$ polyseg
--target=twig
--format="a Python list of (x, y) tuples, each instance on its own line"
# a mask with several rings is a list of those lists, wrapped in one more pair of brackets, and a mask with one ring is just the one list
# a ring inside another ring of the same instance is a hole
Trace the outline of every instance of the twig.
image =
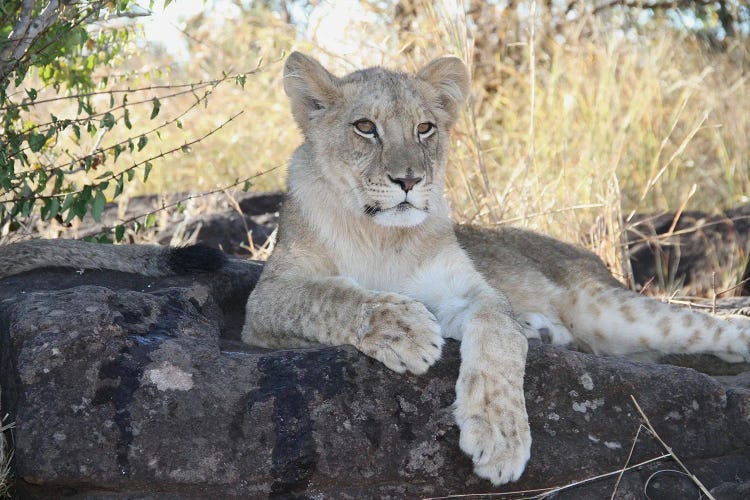
[(717, 298), (716, 285), (716, 275), (715, 271), (713, 272), (712, 273), (712, 291), (713, 295), (712, 300), (712, 308), (711, 313), (714, 314), (716, 313)]
[(522, 495), (528, 493), (537, 493), (533, 496), (524, 498), (531, 500), (541, 500), (561, 491), (565, 490), (602, 479), (621, 474), (624, 470), (625, 472), (674, 456), (670, 454), (664, 454), (659, 456), (646, 460), (628, 467), (582, 480), (574, 482), (564, 486), (544, 489), (531, 490), (497, 493), (461, 494), (426, 498), (422, 500), (438, 500), (458, 498), (477, 497), (489, 497), (493, 496), (498, 497), (516, 495)]
[[(96, 184), (100, 184), (106, 182), (113, 181), (122, 176), (126, 173), (154, 160), (162, 158), (171, 154), (189, 147), (204, 140), (221, 129), (245, 111), (239, 111), (217, 127), (211, 130), (204, 135), (182, 145), (156, 155), (136, 163), (121, 171), (104, 178), (98, 179)], [(50, 195), (37, 195), (30, 197), (13, 198), (6, 200), (0, 200), (1, 204), (14, 203), (27, 200), (33, 198), (38, 200), (56, 198), (63, 198), (70, 194), (78, 194), (83, 192), (83, 188), (76, 191), (48, 194)]]
[[(649, 3), (639, 1), (617, 0), (611, 0), (593, 9), (592, 14), (595, 15), (605, 10), (618, 6), (626, 8), (638, 8), (642, 10), (651, 9), (649, 10), (670, 9), (674, 8), (679, 4), (674, 0), (668, 0)], [(714, 0), (692, 0), (692, 2), (701, 5), (710, 5)]]
[(749, 281), (750, 281), (750, 278), (746, 278), (734, 285), (728, 288), (719, 291), (714, 295), (718, 296), (733, 290), (745, 284)]
[[(171, 203), (163, 205), (158, 209), (140, 214), (120, 221), (117, 225), (125, 225), (152, 214), (154, 214), (173, 207), (190, 200), (199, 198), (227, 190), (271, 172), (285, 165), (281, 164), (266, 170), (245, 178), (237, 180), (230, 184), (212, 190), (191, 195)], [(102, 234), (112, 230), (117, 226), (103, 226), (98, 234)]]
[(501, 220), (495, 223), (497, 225), (509, 224), (523, 220), (543, 216), (561, 213), (569, 211), (594, 208), (600, 208), (605, 205), (602, 203), (589, 203), (591, 204), (574, 205), (574, 206), (558, 208), (530, 214)]
[[(670, 236), (674, 236), (692, 233), (704, 228), (727, 223), (727, 220), (718, 220), (711, 222), (703, 223), (687, 228), (674, 231), (669, 235), (665, 234), (659, 234), (651, 236), (644, 236), (639, 239), (621, 243), (618, 245), (633, 245), (641, 243), (651, 243), (657, 240), (666, 239)], [(742, 215), (744, 216), (739, 216), (729, 219), (733, 223), (742, 220), (750, 219), (750, 215)]]
[(670, 446), (666, 444), (655, 430), (650, 421), (642, 409), (633, 395), (630, 395), (631, 399), (637, 410), (643, 419), (649, 432), (656, 438), (668, 454), (670, 456), (677, 462), (687, 475), (710, 500), (716, 500), (713, 496), (696, 476), (690, 472), (680, 459), (673, 451)]
[[(648, 488), (652, 480), (659, 474), (674, 473), (680, 474), (686, 476), (690, 476), (684, 472), (674, 469), (664, 469), (662, 470), (658, 470), (654, 472), (648, 477), (643, 486), (643, 494), (648, 500), (652, 500), (648, 493)], [(704, 496), (699, 495), (699, 500)]]
[(535, 160), (535, 93), (536, 80), (535, 59), (535, 45), (536, 5), (536, 0), (532, 0), (530, 7), (529, 54), (530, 80), (530, 112), (528, 138), (528, 148), (523, 177), (522, 188), (522, 218), (525, 220), (527, 214), (526, 211), (529, 204), (527, 198), (528, 187), (527, 182), (529, 171)]
[[(179, 114), (160, 125), (153, 127), (149, 130), (141, 133), (140, 136), (147, 136), (176, 122), (185, 116), (203, 102), (208, 100), (217, 87), (218, 83), (206, 91), (202, 97), (197, 97), (193, 103)], [(133, 136), (105, 148), (97, 150), (98, 146), (89, 154), (80, 158), (75, 158), (70, 162), (58, 165), (47, 166), (43, 169), (47, 172), (53, 172), (71, 166), (76, 163), (84, 162), (89, 157), (113, 150), (118, 146), (122, 146), (132, 140)]]
[(617, 478), (610, 500), (614, 500), (616, 492), (618, 488), (625, 471), (631, 459), (636, 445), (641, 432), (645, 428), (641, 423), (638, 428), (637, 432), (634, 438), (627, 458), (624, 466)]

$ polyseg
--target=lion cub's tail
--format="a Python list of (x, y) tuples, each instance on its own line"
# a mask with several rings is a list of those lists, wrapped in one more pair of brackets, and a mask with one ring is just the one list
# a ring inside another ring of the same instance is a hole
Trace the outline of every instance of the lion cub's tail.
[(0, 278), (43, 267), (65, 267), (79, 269), (106, 269), (139, 274), (149, 276), (164, 276), (203, 271), (214, 271), (222, 268), (226, 261), (226, 255), (219, 250), (202, 245), (195, 245), (183, 247), (165, 247), (154, 245), (119, 245), (99, 244), (73, 240), (46, 240), (38, 239), (0, 246)]

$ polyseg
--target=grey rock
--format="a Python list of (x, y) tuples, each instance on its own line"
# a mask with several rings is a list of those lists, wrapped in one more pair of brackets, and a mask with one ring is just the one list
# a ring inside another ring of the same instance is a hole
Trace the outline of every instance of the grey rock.
[[(520, 482), (497, 488), (473, 475), (471, 461), (458, 449), (458, 432), (452, 418), (453, 389), (459, 362), (458, 345), (448, 342), (442, 359), (424, 376), (398, 375), (349, 347), (275, 351), (252, 349), (238, 341), (245, 300), (259, 274), (261, 264), (232, 260), (224, 271), (211, 274), (154, 279), (120, 273), (46, 269), (0, 280), (0, 382), (3, 408), (14, 420), (15, 470), (18, 495), (30, 498), (282, 498), (410, 498), (562, 486), (623, 468), (641, 422), (630, 397), (634, 395), (661, 437), (718, 498), (738, 498), (750, 482), (750, 389), (682, 367), (638, 363), (616, 358), (603, 358), (536, 343), (529, 347), (525, 394), (533, 438), (531, 462)], [(697, 489), (686, 477), (669, 471), (679, 468), (672, 460), (661, 460), (623, 474), (616, 498), (644, 498), (644, 487), (651, 498), (698, 498)], [(587, 499), (610, 498), (617, 474), (560, 492), (556, 498)], [(634, 465), (665, 453), (652, 436), (641, 432), (628, 463)]]
[[(673, 275), (666, 278), (678, 283), (701, 285), (707, 291), (713, 290), (714, 273), (717, 272), (716, 263), (734, 262), (747, 246), (750, 233), (750, 205), (742, 205), (718, 214), (695, 211), (686, 211), (678, 213), (646, 213), (634, 214), (623, 237), (630, 250), (630, 263), (636, 285), (659, 285), (660, 268), (668, 270)], [(739, 290), (740, 295), (750, 295), (750, 282), (745, 280), (750, 277), (749, 261), (745, 266)]]
[[(194, 214), (187, 221), (184, 213), (177, 211), (175, 207), (167, 210), (169, 222), (165, 227), (155, 227), (150, 229), (158, 243), (168, 245), (178, 233), (194, 237), (194, 242), (221, 249), (229, 254), (244, 255), (248, 253), (244, 246), (248, 245), (248, 233), (251, 233), (252, 243), (257, 247), (262, 246), (277, 226), (279, 210), (285, 194), (278, 192), (238, 192), (233, 195), (234, 203), (230, 203), (228, 197), (222, 193), (203, 197), (202, 201), (212, 207), (210, 212)], [(165, 206), (173, 207), (179, 201), (188, 199), (191, 195), (187, 193), (174, 193), (166, 195), (146, 195), (133, 197), (127, 200), (127, 205), (122, 214), (118, 203), (107, 203), (98, 223), (87, 215), (76, 229), (68, 233), (66, 237), (80, 239), (88, 237), (97, 237), (105, 232), (104, 228), (113, 227), (125, 220), (160, 210)]]

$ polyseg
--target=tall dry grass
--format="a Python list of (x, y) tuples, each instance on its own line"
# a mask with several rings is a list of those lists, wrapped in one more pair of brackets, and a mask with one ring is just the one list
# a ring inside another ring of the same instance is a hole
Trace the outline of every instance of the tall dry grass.
[[(123, 65), (128, 69), (172, 68), (161, 80), (172, 82), (205, 80), (226, 73), (258, 68), (242, 88), (226, 83), (215, 89), (209, 101), (181, 120), (182, 126), (163, 130), (160, 143), (150, 143), (148, 148), (168, 149), (219, 125), (234, 112), (243, 111), (241, 116), (185, 153), (157, 161), (147, 184), (131, 186), (128, 195), (150, 192), (205, 191), (283, 165), (302, 139), (291, 117), (281, 83), (283, 56), (294, 48), (310, 52), (341, 73), (371, 62), (412, 70), (434, 57), (449, 53), (461, 56), (473, 71), (472, 99), (455, 131), (446, 192), (458, 221), (491, 224), (514, 223), (592, 248), (620, 276), (628, 273), (620, 237), (632, 213), (692, 209), (714, 212), (746, 202), (750, 178), (750, 89), (748, 71), (750, 56), (747, 40), (739, 39), (718, 51), (699, 36), (661, 22), (639, 25), (629, 16), (589, 15), (562, 22), (535, 2), (526, 2), (523, 15), (488, 4), (466, 14), (446, 3), (402, 2), (402, 11), (367, 4), (366, 20), (353, 22), (339, 40), (360, 39), (362, 45), (354, 51), (316, 39), (302, 41), (295, 28), (273, 13), (258, 8), (246, 10), (240, 17), (219, 20), (221, 13), (208, 13), (186, 25), (192, 52), (191, 61), (179, 63), (141, 49)], [(286, 181), (283, 167), (254, 181), (254, 189), (281, 189)], [(189, 95), (162, 102), (162, 116), (174, 116), (195, 98)], [(719, 269), (717, 286), (723, 289), (734, 284), (742, 269)], [(133, 123), (145, 127), (150, 109), (143, 109), (141, 117), (134, 111)]]

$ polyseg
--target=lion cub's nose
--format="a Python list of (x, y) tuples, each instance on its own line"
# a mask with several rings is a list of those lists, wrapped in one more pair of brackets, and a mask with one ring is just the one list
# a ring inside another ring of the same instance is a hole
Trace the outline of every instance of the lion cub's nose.
[(389, 175), (388, 177), (390, 180), (392, 182), (399, 185), (404, 192), (407, 193), (418, 183), (422, 180), (422, 177), (410, 177), (394, 178)]

